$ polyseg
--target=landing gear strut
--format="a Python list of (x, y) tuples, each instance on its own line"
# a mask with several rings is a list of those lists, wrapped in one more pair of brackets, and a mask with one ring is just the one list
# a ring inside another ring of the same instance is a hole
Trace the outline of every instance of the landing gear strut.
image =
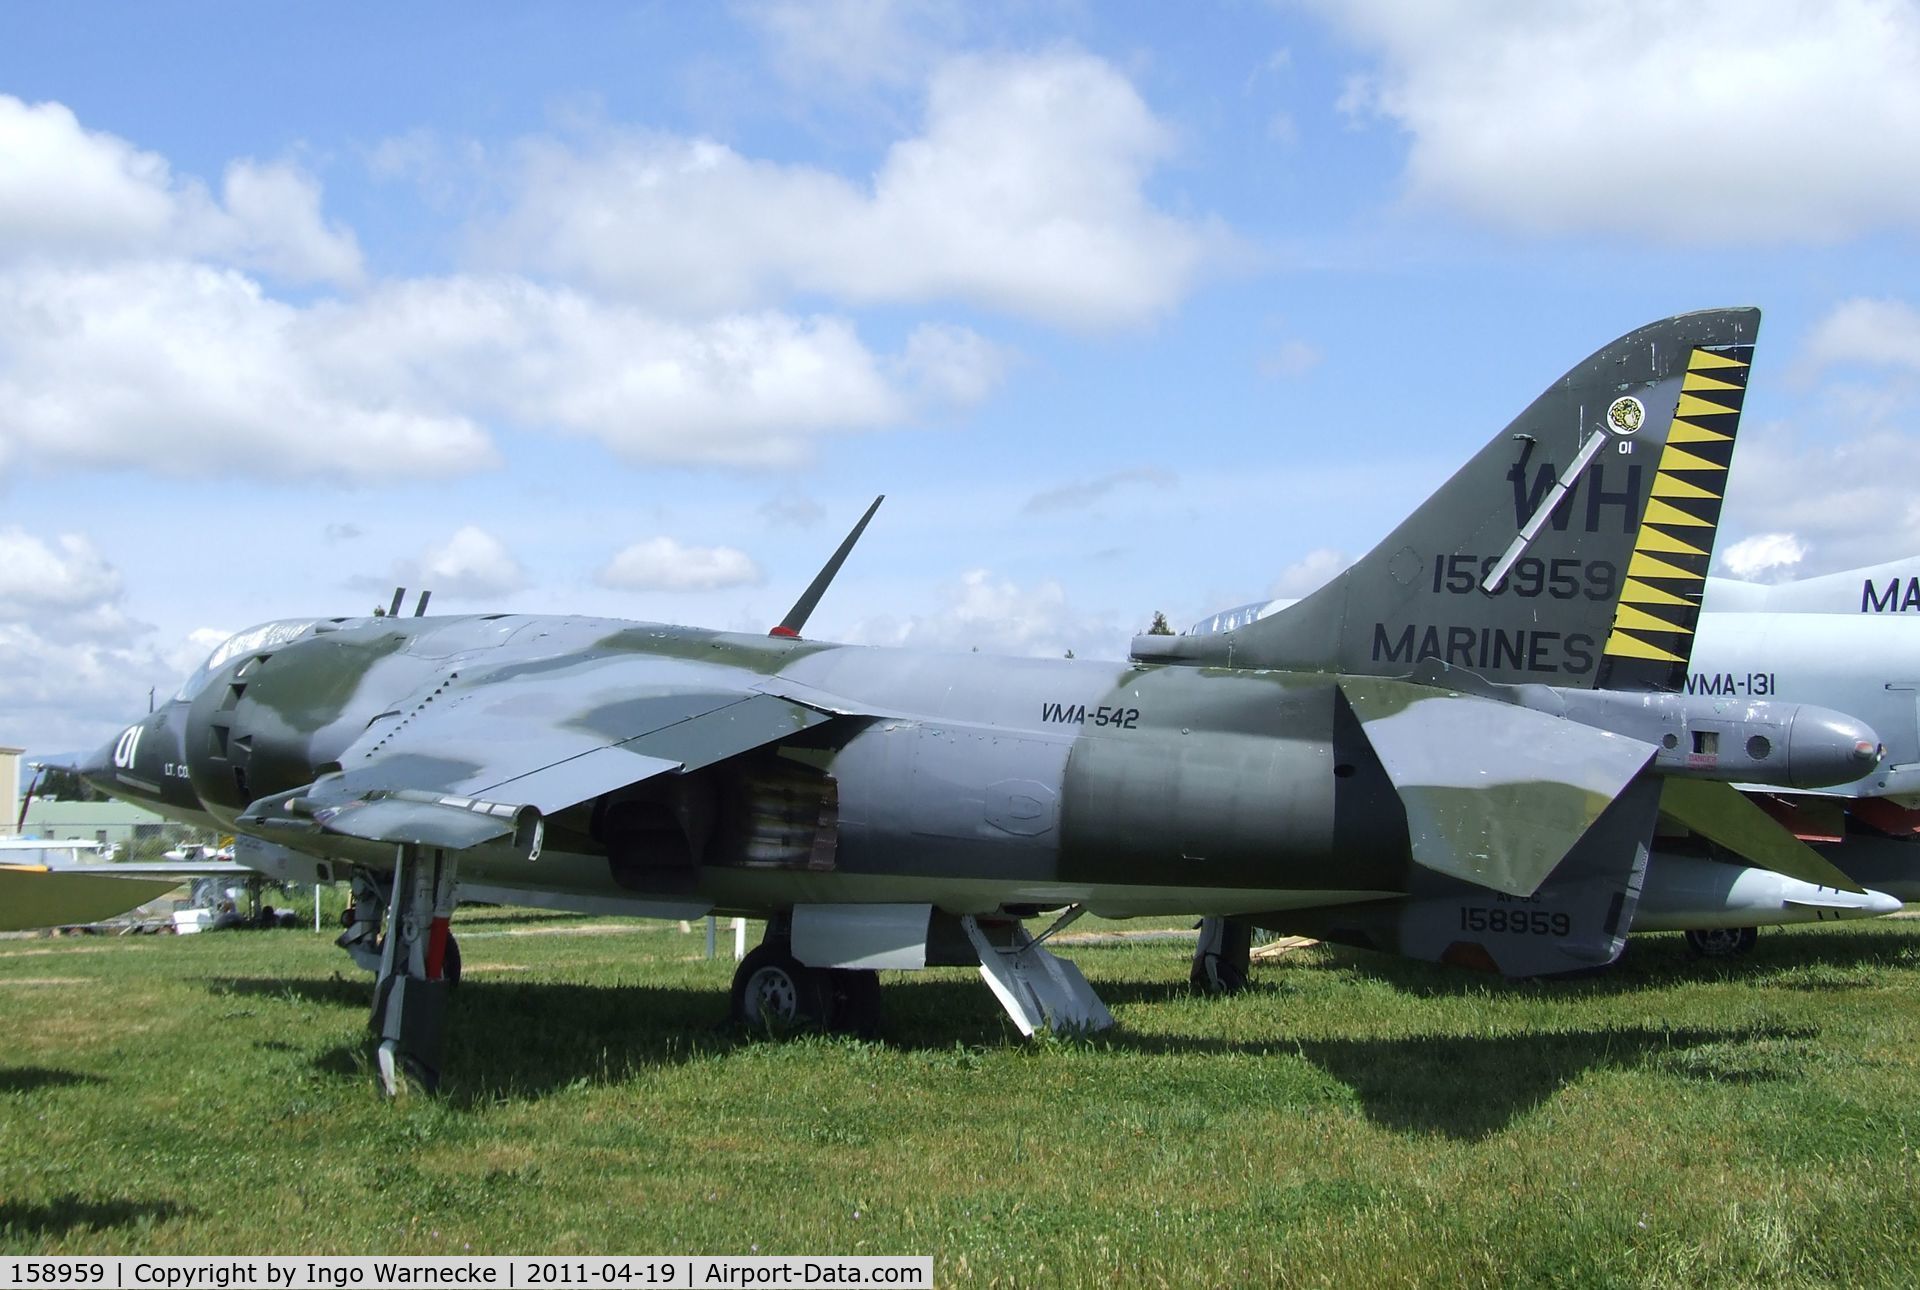
[(1202, 920), (1190, 975), (1191, 986), (1197, 991), (1210, 994), (1232, 994), (1245, 989), (1250, 979), (1252, 925), (1236, 919), (1209, 917)]
[[(398, 848), (387, 915), (387, 934), (381, 946), (370, 1025), (378, 1037), (376, 1060), (386, 1093), (395, 1095), (410, 1081), (431, 1092), (438, 1085), (447, 993), (459, 970), (458, 950), (449, 932), (457, 880), (457, 858), (440, 849), (427, 850), (411, 844)], [(359, 908), (359, 883), (356, 878), (356, 912)]]

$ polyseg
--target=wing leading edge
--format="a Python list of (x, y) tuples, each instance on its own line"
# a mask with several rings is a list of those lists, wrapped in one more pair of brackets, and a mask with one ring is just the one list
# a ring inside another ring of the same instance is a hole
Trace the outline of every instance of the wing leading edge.
[(627, 666), (656, 673), (653, 686), (609, 690), (608, 667), (594, 672), (595, 700), (563, 699), (552, 677), (478, 678), (430, 712), (423, 705), (398, 725), (378, 717), (342, 759), (343, 769), (298, 789), (253, 802), (241, 816), (241, 826), (266, 836), (326, 832), (377, 842), (464, 849), (510, 838), (518, 848), (537, 855), (543, 817), (658, 775), (688, 773), (781, 740), (834, 719), (833, 715), (773, 695), (742, 690), (658, 685), (655, 660), (632, 659)]

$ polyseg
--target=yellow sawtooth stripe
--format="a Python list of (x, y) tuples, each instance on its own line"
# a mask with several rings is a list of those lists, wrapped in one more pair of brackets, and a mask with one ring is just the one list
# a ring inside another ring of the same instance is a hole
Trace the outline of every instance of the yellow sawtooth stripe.
[(1613, 626), (1618, 630), (1658, 632), (1686, 635), (1692, 634), (1690, 629), (1665, 621), (1630, 605), (1621, 603)]
[(1624, 603), (1678, 606), (1688, 608), (1697, 608), (1696, 602), (1663, 590), (1643, 581), (1631, 577), (1626, 580), (1620, 599)]
[(1628, 569), (1629, 578), (1645, 579), (1680, 580), (1703, 585), (1704, 577), (1636, 551), (1630, 558)]
[(1684, 658), (1640, 640), (1616, 629), (1610, 635), (1603, 650), (1604, 654), (1620, 657), (1628, 657), (1679, 663), (1685, 663)]
[(1703, 349), (1695, 348), (1692, 353), (1688, 367), (1689, 372), (1720, 368), (1739, 367), (1748, 367), (1748, 363)]
[(1707, 552), (1699, 549), (1666, 532), (1643, 523), (1635, 544), (1635, 552), (1649, 552), (1672, 553), (1705, 556)]
[(1706, 471), (1725, 472), (1727, 467), (1694, 455), (1669, 444), (1664, 448), (1662, 457), (1657, 468), (1662, 473), (1676, 470), (1687, 471)]
[(1711, 500), (1721, 500), (1721, 495), (1702, 488), (1675, 476), (1657, 473), (1651, 496), (1664, 497)]
[(1717, 431), (1707, 429), (1676, 417), (1671, 425), (1667, 439), (1667, 443), (1684, 442), (1730, 442), (1733, 436)]
[(1675, 417), (1728, 416), (1737, 415), (1737, 409), (1731, 408), (1693, 394), (1683, 392), (1679, 397), (1675, 413)]
[(1738, 391), (1744, 389), (1743, 386), (1718, 379), (1697, 371), (1690, 371), (1684, 376), (1681, 390), (1686, 391), (1705, 390)]
[(1685, 527), (1713, 527), (1713, 521), (1701, 519), (1659, 499), (1650, 497), (1642, 521), (1666, 525)]

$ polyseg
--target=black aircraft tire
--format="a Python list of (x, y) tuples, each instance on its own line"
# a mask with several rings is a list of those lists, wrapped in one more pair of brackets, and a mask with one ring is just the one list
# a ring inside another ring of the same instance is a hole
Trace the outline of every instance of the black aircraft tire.
[(832, 992), (826, 972), (801, 965), (785, 948), (763, 944), (747, 954), (734, 973), (731, 994), (731, 1012), (735, 1020), (755, 1029), (780, 1031), (824, 1027), (832, 1016)]
[(1757, 942), (1757, 928), (1752, 927), (1736, 928), (1690, 929), (1683, 933), (1689, 949), (1699, 957), (1711, 959), (1727, 959), (1739, 957), (1751, 951)]
[(881, 990), (877, 970), (835, 969), (828, 973), (832, 999), (831, 1029), (869, 1040), (878, 1037), (881, 1015)]
[(457, 987), (460, 981), (462, 965), (461, 952), (457, 939), (449, 932), (445, 946), (442, 964), (442, 975), (449, 988)]

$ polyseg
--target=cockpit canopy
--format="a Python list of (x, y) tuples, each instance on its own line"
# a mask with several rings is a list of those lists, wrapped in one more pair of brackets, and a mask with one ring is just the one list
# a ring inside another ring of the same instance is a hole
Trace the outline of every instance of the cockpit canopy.
[(308, 634), (318, 623), (329, 620), (314, 618), (277, 620), (259, 625), (235, 634), (215, 649), (204, 664), (187, 679), (173, 697), (176, 702), (191, 702), (222, 668), (241, 655), (274, 649)]

